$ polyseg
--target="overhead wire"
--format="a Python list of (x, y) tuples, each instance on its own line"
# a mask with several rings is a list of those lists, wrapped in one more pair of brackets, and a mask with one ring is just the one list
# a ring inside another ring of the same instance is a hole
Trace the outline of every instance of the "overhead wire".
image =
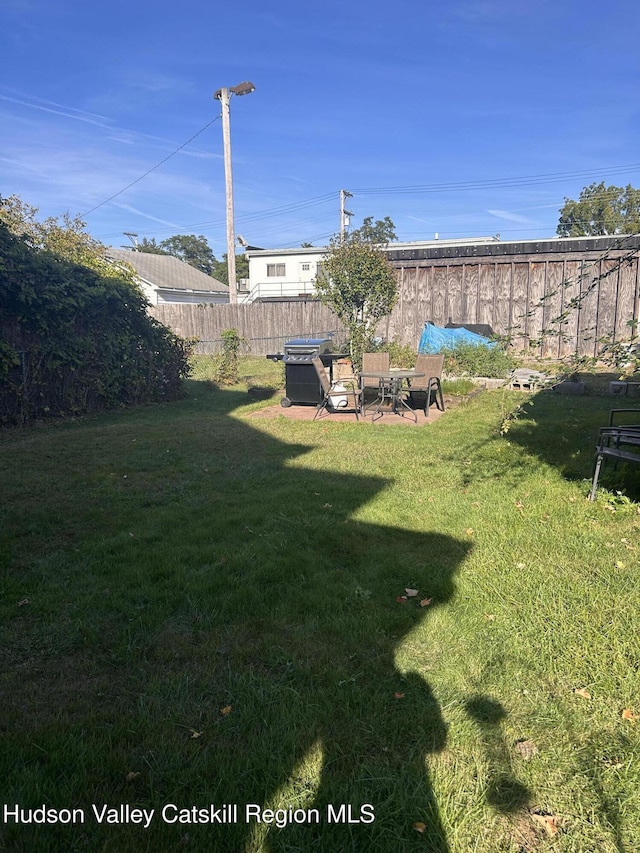
[(80, 214), (81, 218), (87, 216), (108, 203), (142, 180), (174, 156), (194, 140), (220, 118), (220, 116), (216, 116), (176, 149), (143, 174), (123, 188), (89, 210)]
[[(474, 191), (481, 190), (524, 187), (565, 181), (580, 178), (611, 176), (627, 172), (640, 170), (640, 163), (615, 166), (602, 169), (579, 170), (506, 178), (449, 182), (418, 185), (403, 185), (383, 187), (356, 187), (351, 189), (352, 194), (360, 196), (381, 195), (404, 195), (429, 193)], [(284, 217), (333, 200), (337, 197), (335, 191), (317, 197), (236, 216), (236, 224), (246, 224)], [(87, 216), (121, 195), (156, 170), (189, 144), (221, 117), (218, 115), (168, 155), (133, 181), (106, 199), (80, 215)], [(147, 233), (157, 234), (167, 232), (175, 233), (176, 227), (182, 230), (190, 228), (223, 228), (226, 220), (219, 219), (162, 229), (149, 229)], [(616, 195), (616, 191), (605, 189), (594, 197), (604, 199)]]
[(407, 185), (403, 186), (351, 188), (351, 192), (358, 195), (381, 194), (403, 194), (428, 192), (459, 191), (465, 191), (479, 189), (528, 186), (539, 184), (559, 182), (580, 178), (619, 174), (631, 171), (640, 171), (640, 163), (598, 169), (582, 170), (567, 172), (549, 173), (536, 175), (482, 180), (475, 180), (419, 185)]

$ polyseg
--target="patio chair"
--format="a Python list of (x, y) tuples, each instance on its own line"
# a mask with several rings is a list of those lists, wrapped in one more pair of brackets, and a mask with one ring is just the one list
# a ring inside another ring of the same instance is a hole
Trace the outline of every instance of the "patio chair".
[[(362, 373), (382, 373), (389, 372), (390, 368), (390, 356), (388, 352), (379, 352), (375, 353), (363, 353), (362, 358)], [(365, 407), (365, 398), (367, 391), (375, 390), (376, 397), (384, 397), (386, 392), (388, 392), (388, 385), (384, 385), (381, 379), (370, 377), (362, 377), (360, 381), (361, 397), (361, 404), (363, 412)]]
[(625, 445), (637, 448), (640, 444), (640, 434), (637, 427), (617, 426), (619, 427), (605, 427), (600, 429), (599, 437), (596, 452), (595, 466), (589, 498), (590, 502), (594, 500), (603, 461), (607, 459), (613, 459), (615, 463), (619, 462), (640, 463), (640, 454), (631, 450), (621, 449)]
[(444, 403), (441, 382), (441, 378), (445, 355), (441, 354), (428, 355), (418, 354), (415, 369), (417, 373), (424, 373), (424, 377), (419, 377), (412, 379), (408, 392), (413, 405), (415, 394), (425, 394), (424, 413), (428, 417), (433, 391), (436, 405), (440, 411), (444, 411)]
[[(613, 427), (635, 429), (640, 429), (640, 409), (636, 408), (619, 408), (610, 410), (609, 427)], [(628, 419), (634, 422), (633, 423), (617, 424), (615, 422), (617, 414), (632, 415), (636, 416)]]
[[(360, 409), (360, 392), (356, 382), (345, 379), (330, 381), (321, 359), (316, 356), (312, 360), (322, 390), (323, 396), (314, 416), (314, 421), (324, 410), (327, 414), (338, 413), (355, 413), (357, 421), (359, 419)], [(335, 405), (336, 401), (345, 402), (345, 405)]]

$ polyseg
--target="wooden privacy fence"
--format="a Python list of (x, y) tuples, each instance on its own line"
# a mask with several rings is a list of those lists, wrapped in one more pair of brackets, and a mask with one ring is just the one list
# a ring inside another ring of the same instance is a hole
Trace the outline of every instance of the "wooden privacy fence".
[[(582, 251), (565, 244), (557, 251), (546, 249), (533, 254), (505, 244), (471, 257), (446, 257), (406, 260), (390, 257), (398, 272), (398, 303), (392, 314), (378, 325), (378, 335), (416, 348), (426, 321), (442, 326), (451, 323), (489, 324), (497, 335), (508, 336), (516, 348), (554, 359), (573, 353), (596, 356), (601, 337), (623, 340), (630, 336), (629, 321), (640, 319), (640, 285), (638, 257), (640, 240), (631, 237), (625, 249), (606, 247), (601, 251)], [(200, 351), (215, 351), (225, 329), (236, 328), (250, 343), (251, 353), (258, 355), (281, 351), (287, 338), (335, 332), (338, 340), (344, 339), (344, 329), (335, 315), (319, 301), (302, 301), (203, 306), (183, 304), (152, 307), (149, 313), (184, 337), (197, 337), (203, 342)], [(544, 246), (558, 245), (549, 240)]]
[(297, 302), (258, 303), (235, 305), (200, 305), (182, 304), (155, 306), (148, 309), (151, 315), (180, 335), (187, 338), (197, 337), (201, 342), (195, 352), (214, 352), (219, 349), (222, 332), (226, 329), (237, 329), (241, 336), (246, 339), (251, 355), (262, 355), (282, 351), (284, 343), (287, 339), (298, 336), (319, 336), (333, 331), (336, 340), (341, 341), (345, 337), (342, 325), (332, 312), (316, 300)]
[(620, 340), (630, 337), (629, 321), (639, 318), (639, 277), (638, 250), (620, 251), (495, 256), (475, 258), (451, 258), (410, 262), (393, 261), (399, 276), (399, 299), (396, 308), (379, 328), (386, 338), (417, 346), (425, 321), (431, 321), (440, 327), (449, 323), (489, 324), (496, 334), (509, 337), (518, 350), (527, 350), (533, 342), (536, 354), (554, 358), (577, 352), (581, 355), (596, 355), (599, 348), (598, 339), (607, 336)]

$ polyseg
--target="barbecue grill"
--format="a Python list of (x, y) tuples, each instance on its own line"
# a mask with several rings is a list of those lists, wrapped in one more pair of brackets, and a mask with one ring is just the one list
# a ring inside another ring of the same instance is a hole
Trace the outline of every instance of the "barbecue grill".
[(318, 405), (323, 400), (323, 393), (312, 362), (313, 358), (317, 356), (329, 370), (331, 380), (333, 362), (346, 356), (332, 351), (332, 339), (328, 337), (318, 338), (294, 338), (285, 342), (284, 353), (266, 355), (270, 359), (276, 361), (283, 361), (285, 365), (286, 386), (285, 390), (286, 396), (281, 399), (281, 407), (290, 407), (293, 403)]

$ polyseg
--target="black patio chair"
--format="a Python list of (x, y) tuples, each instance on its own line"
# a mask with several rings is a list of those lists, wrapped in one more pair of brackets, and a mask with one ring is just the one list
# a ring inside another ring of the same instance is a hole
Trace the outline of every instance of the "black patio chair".
[(590, 502), (594, 500), (602, 465), (605, 459), (612, 459), (614, 463), (625, 462), (640, 464), (640, 453), (624, 448), (633, 447), (640, 448), (640, 426), (619, 426), (617, 427), (605, 427), (600, 429), (596, 454), (594, 471), (589, 498)]

